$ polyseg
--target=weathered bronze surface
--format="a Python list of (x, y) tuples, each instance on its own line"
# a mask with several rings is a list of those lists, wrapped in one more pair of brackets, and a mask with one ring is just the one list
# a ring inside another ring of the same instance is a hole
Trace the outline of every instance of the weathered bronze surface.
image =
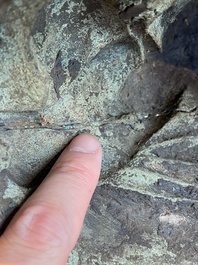
[[(43, 179), (59, 153), (76, 134), (86, 131), (94, 134), (99, 138), (104, 150), (101, 179), (91, 203), (80, 239), (69, 260), (68, 265), (111, 265), (145, 264), (196, 265), (198, 260), (198, 137), (198, 85), (197, 81), (198, 61), (198, 25), (197, 21), (198, 3), (194, 0), (171, 0), (167, 1), (153, 0), (144, 1), (116, 0), (107, 1), (99, 0), (50, 0), (14, 0), (12, 1), (0, 1), (0, 133), (0, 225), (3, 229), (9, 217), (26, 197)], [(134, 16), (126, 18), (118, 15), (141, 7), (145, 7)]]

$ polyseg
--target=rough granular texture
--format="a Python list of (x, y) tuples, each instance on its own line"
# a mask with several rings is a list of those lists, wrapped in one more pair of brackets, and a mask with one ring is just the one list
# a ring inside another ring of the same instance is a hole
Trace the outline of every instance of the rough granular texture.
[(0, 1), (0, 58), (1, 62), (0, 83), (0, 226), (3, 230), (9, 218), (21, 203), (41, 182), (66, 144), (76, 135), (83, 132), (90, 132), (98, 137), (103, 147), (103, 165), (100, 181), (90, 205), (79, 241), (69, 260), (68, 265), (126, 265), (131, 264), (196, 265), (198, 258), (198, 129), (198, 123), (197, 42), (197, 22), (198, 6), (196, 0), (171, 0), (167, 1), (151, 0), (146, 1), (96, 0), (70, 1), (66, 0), (24, 1), (15, 0), (11, 1)]

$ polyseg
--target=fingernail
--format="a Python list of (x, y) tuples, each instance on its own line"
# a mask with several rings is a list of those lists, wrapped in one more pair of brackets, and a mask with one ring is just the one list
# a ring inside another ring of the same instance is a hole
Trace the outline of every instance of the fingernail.
[(92, 135), (86, 134), (82, 134), (74, 138), (68, 147), (69, 151), (77, 152), (90, 153), (95, 153), (98, 149), (100, 146), (100, 144), (96, 137)]

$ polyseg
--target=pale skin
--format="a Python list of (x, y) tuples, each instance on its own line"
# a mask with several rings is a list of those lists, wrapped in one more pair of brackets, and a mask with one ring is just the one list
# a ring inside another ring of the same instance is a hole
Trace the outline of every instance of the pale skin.
[(28, 199), (15, 216), (3, 234), (0, 238), (0, 265), (34, 265), (38, 264), (47, 265), (65, 265), (71, 251), (74, 247), (79, 236), (90, 200), (97, 184), (100, 173), (102, 154), (101, 146), (96, 138), (88, 134), (83, 134), (76, 137), (63, 152), (46, 178), (32, 196)]

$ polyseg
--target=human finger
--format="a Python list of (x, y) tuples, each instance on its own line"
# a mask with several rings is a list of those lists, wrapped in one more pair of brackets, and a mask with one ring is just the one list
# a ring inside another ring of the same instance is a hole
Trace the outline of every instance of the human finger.
[(10, 265), (37, 264), (58, 264), (56, 265), (65, 264), (70, 252), (74, 246), (80, 233), (86, 211), (98, 180), (100, 172), (102, 152), (101, 147), (97, 139), (93, 136), (87, 134), (83, 134), (76, 137), (63, 152), (48, 175), (37, 190), (34, 193), (25, 203), (16, 215), (0, 239), (0, 264)]

